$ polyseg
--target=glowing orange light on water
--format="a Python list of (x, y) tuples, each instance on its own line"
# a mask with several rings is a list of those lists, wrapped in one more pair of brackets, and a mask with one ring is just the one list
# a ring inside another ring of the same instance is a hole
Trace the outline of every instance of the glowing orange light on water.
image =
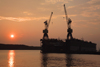
[(8, 58), (9, 60), (8, 61), (9, 67), (14, 67), (14, 58), (15, 54), (14, 50), (10, 50), (8, 54)]

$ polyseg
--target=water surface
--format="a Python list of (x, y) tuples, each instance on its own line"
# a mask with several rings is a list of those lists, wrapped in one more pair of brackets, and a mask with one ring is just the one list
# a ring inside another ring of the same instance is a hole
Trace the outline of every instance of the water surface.
[(46, 54), (40, 53), (40, 50), (0, 50), (0, 67), (100, 67), (100, 55), (96, 55), (82, 54), (69, 54), (59, 53), (61, 54), (53, 53), (48, 53)]

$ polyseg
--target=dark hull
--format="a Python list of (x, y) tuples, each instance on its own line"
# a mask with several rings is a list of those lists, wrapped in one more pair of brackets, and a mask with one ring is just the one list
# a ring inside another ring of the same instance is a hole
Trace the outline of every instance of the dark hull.
[(61, 40), (54, 39), (42, 40), (41, 38), (41, 44), (42, 42), (41, 47), (41, 52), (46, 53), (95, 53), (96, 51), (96, 44), (94, 43), (84, 41), (76, 39), (66, 40), (66, 42), (64, 42)]

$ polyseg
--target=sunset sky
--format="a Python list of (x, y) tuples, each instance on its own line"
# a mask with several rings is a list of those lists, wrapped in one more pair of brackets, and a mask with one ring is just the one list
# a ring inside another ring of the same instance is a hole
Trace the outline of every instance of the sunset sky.
[[(72, 22), (71, 26), (73, 30), (73, 37), (76, 38), (80, 39), (84, 39), (84, 41), (90, 41), (94, 43), (97, 43), (97, 49), (100, 48), (100, 0), (0, 0), (0, 43), (11, 44), (23, 44), (31, 46), (40, 46), (40, 40), (43, 36), (43, 29), (45, 28), (44, 21), (49, 19), (51, 12), (53, 12), (52, 18), (51, 21), (49, 28), (49, 34), (48, 32), (49, 38), (55, 38), (66, 39), (67, 33), (67, 26), (66, 21), (64, 17), (65, 17), (64, 9), (63, 5), (65, 4), (66, 6), (68, 17), (71, 18)], [(11, 37), (12, 36), (14, 37)]]

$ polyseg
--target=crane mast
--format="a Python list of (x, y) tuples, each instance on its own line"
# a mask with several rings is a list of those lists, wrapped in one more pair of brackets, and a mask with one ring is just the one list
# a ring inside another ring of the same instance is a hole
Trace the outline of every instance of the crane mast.
[(52, 17), (53, 12), (51, 12), (51, 14), (48, 24), (48, 28)]
[(45, 29), (43, 31), (44, 34), (43, 39), (48, 39), (49, 38), (48, 35), (48, 29), (52, 16), (53, 12), (51, 12), (50, 18), (48, 22), (47, 23), (47, 19), (44, 23), (45, 25)]
[(71, 22), (72, 22), (70, 18), (68, 18), (66, 8), (64, 3), (64, 8), (66, 19), (66, 21), (68, 26), (67, 33), (68, 31), (67, 38), (68, 40), (70, 36), (70, 39), (73, 39), (72, 33), (73, 31), (71, 28)]
[(68, 18), (66, 8), (64, 3), (64, 8), (66, 19), (66, 23), (68, 20)]

